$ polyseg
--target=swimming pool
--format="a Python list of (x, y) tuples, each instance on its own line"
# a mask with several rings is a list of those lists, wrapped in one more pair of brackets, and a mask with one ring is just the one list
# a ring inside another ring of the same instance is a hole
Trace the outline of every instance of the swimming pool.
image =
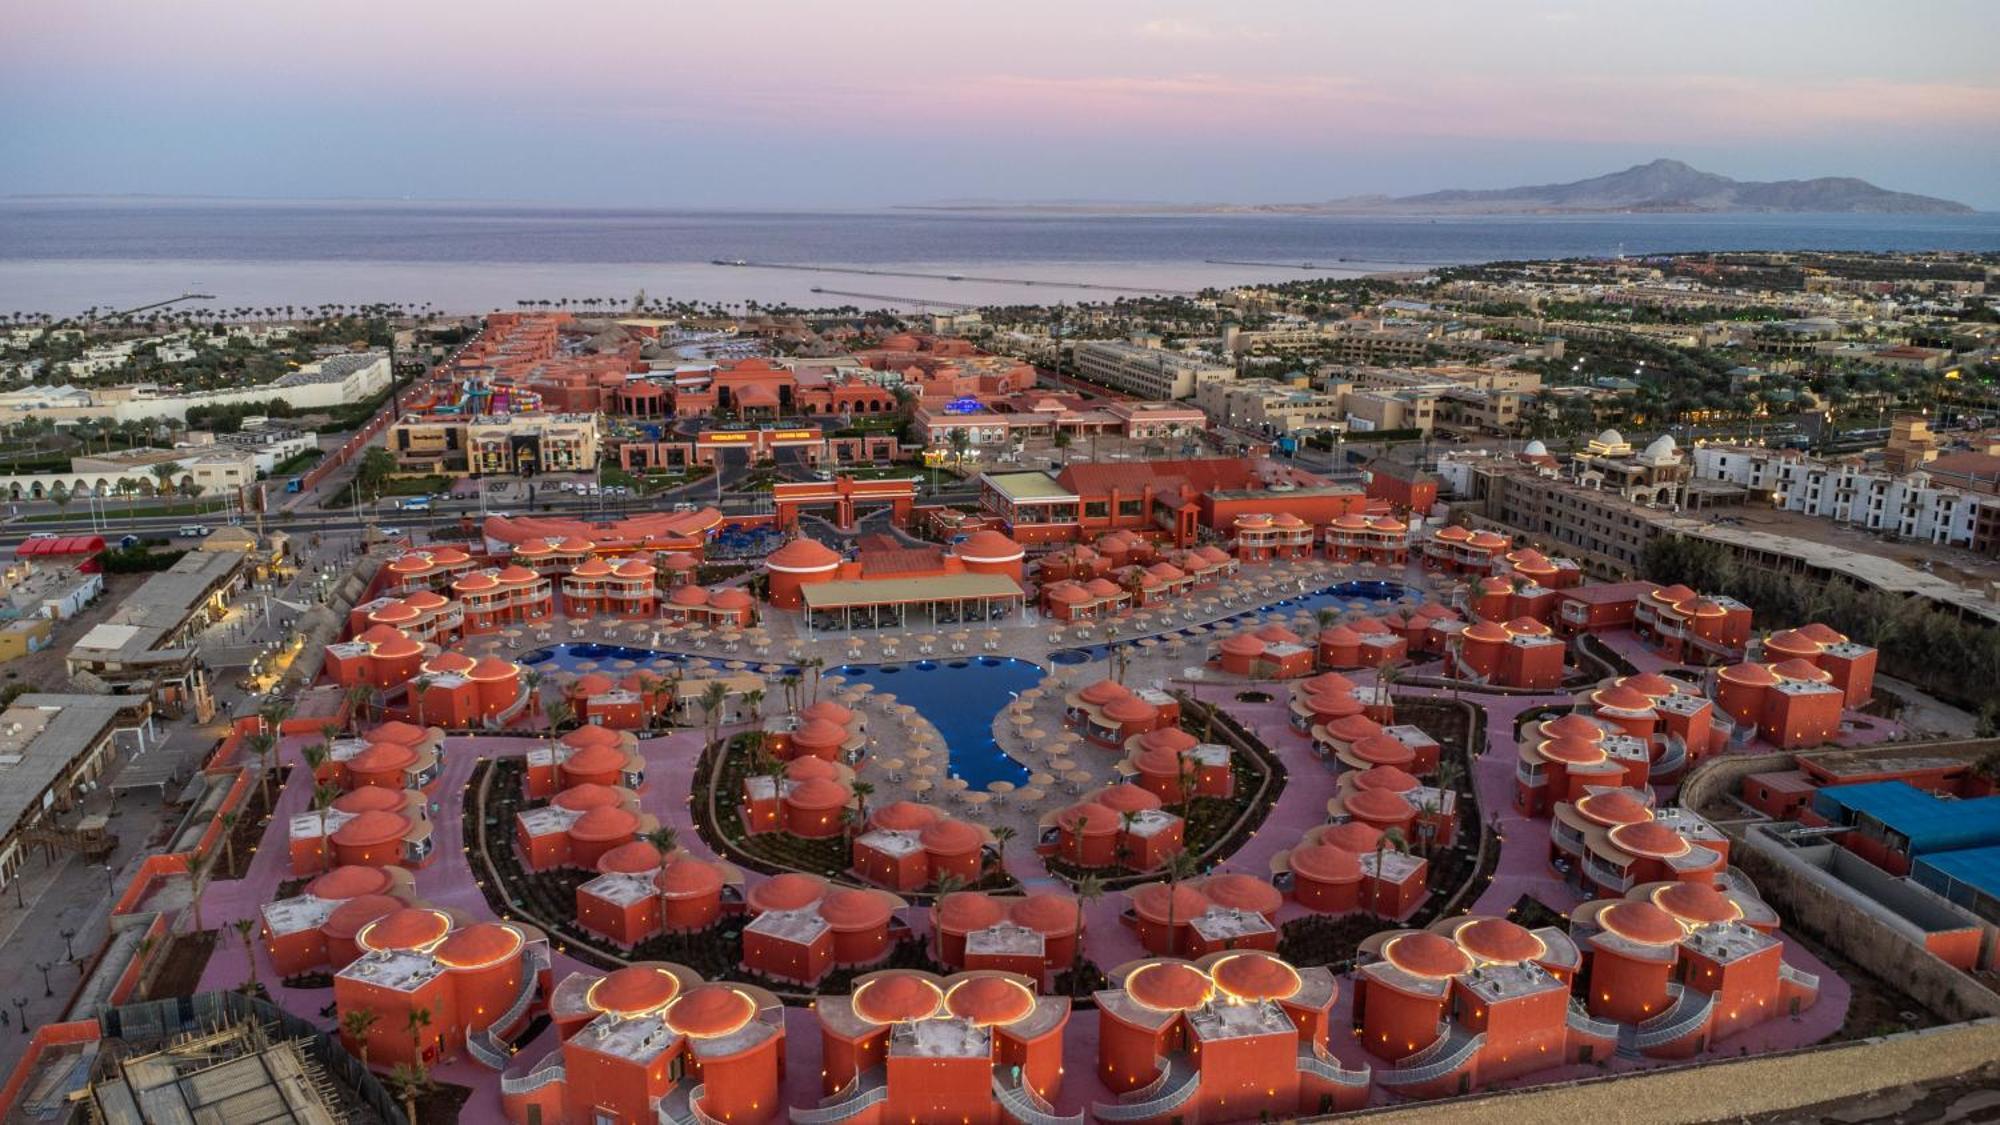
[(949, 773), (964, 779), (973, 790), (1001, 780), (1023, 785), (1030, 771), (1000, 750), (992, 734), (993, 721), (1014, 696), (1039, 683), (1045, 673), (1039, 665), (1018, 659), (982, 656), (879, 665), (847, 665), (826, 669), (853, 683), (866, 682), (912, 706), (941, 733), (949, 753)]

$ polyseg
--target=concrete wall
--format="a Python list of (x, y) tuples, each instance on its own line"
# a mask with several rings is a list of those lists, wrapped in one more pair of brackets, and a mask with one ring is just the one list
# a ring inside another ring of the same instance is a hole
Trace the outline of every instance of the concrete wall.
[(1538, 1121), (1617, 1122), (1621, 1125), (1659, 1125), (1734, 1120), (1756, 1114), (1775, 1113), (1841, 1099), (1858, 1099), (1909, 1084), (1937, 1081), (1975, 1072), (2000, 1058), (2000, 1020), (1983, 1020), (1897, 1035), (1729, 1061), (1706, 1061), (1693, 1065), (1461, 1099), (1393, 1107), (1340, 1118), (1416, 1123), (1449, 1120), (1455, 1125), (1514, 1125)]

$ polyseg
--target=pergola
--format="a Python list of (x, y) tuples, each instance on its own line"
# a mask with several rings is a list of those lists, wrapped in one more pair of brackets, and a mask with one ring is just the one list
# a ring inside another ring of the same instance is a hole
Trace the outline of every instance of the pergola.
[(1004, 574), (965, 574), (868, 580), (843, 580), (806, 585), (802, 588), (809, 631), (822, 626), (831, 628), (836, 617), (841, 629), (903, 627), (913, 621), (934, 626), (961, 622), (991, 620), (1019, 608), (1026, 594), (1018, 583)]

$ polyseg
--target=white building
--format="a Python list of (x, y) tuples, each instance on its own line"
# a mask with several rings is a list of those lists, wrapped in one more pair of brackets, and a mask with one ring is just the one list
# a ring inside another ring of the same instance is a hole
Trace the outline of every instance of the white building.
[(1073, 355), (1078, 373), (1086, 380), (1146, 399), (1159, 400), (1184, 399), (1194, 394), (1197, 383), (1208, 380), (1229, 380), (1235, 378), (1235, 368), (1206, 357), (1116, 341), (1088, 340), (1075, 343)]
[(1734, 446), (1703, 446), (1694, 451), (1695, 476), (1738, 484), (1754, 493), (1768, 495), (1775, 507), (1852, 525), (1901, 539), (1962, 546), (1971, 544), (1980, 504), (1994, 502), (1996, 498), (1932, 484), (1929, 475), (1921, 471), (1898, 475), (1851, 463), (1829, 462), (1789, 452)]
[(388, 389), (393, 379), (387, 352), (339, 354), (307, 365), (265, 385), (185, 393), (171, 392), (153, 384), (95, 388), (32, 386), (0, 394), (0, 424), (15, 423), (30, 415), (58, 423), (107, 416), (117, 421), (165, 417), (183, 420), (192, 408), (260, 404), (276, 398), (299, 410), (322, 410), (366, 401)]

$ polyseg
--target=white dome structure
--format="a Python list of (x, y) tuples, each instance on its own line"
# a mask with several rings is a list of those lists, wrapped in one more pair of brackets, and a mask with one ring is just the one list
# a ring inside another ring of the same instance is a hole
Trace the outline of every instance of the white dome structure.
[(1549, 455), (1545, 443), (1539, 439), (1535, 439), (1528, 442), (1522, 450), (1522, 455), (1528, 457), (1545, 457)]
[(1643, 452), (1642, 457), (1645, 461), (1656, 464), (1674, 461), (1678, 456), (1677, 446), (1672, 436), (1663, 434), (1647, 445)]
[(1603, 431), (1593, 440), (1593, 444), (1612, 448), (1622, 446), (1626, 444), (1621, 434), (1616, 429), (1608, 429)]

